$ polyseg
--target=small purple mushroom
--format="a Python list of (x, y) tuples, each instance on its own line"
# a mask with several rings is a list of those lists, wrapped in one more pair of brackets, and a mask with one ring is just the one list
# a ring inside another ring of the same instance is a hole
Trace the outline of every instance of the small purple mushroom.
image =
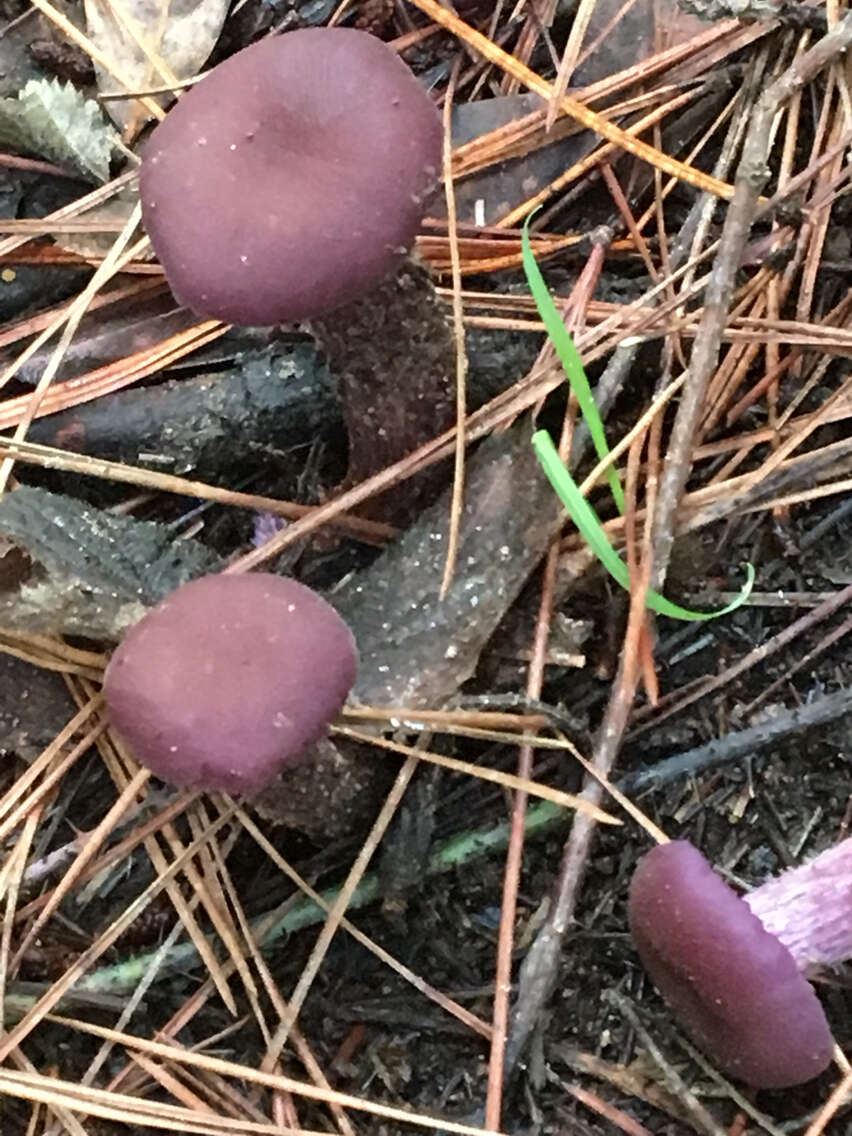
[(790, 870), (741, 898), (714, 872), (705, 858), (688, 842), (677, 841), (657, 846), (641, 860), (633, 876), (628, 904), (631, 935), (644, 967), (688, 1033), (724, 1071), (758, 1088), (782, 1088), (804, 1082), (822, 1073), (832, 1060), (833, 1042), (827, 1019), (805, 974), (811, 967), (833, 965), (852, 956), (852, 840), (846, 840), (803, 866)]
[[(175, 296), (198, 315), (246, 326), (307, 321), (338, 383), (349, 435), (349, 485), (367, 478), (449, 428), (455, 419), (456, 345), (448, 323), (446, 304), (437, 294), (427, 268), (407, 256), (441, 174), (443, 133), (441, 118), (427, 90), (389, 46), (366, 32), (345, 28), (307, 28), (269, 37), (227, 58), (184, 95), (152, 133), (141, 153), (140, 196), (144, 225)], [(421, 475), (368, 507), (374, 518), (404, 525), (434, 479)]]
[(347, 28), (312, 28), (265, 38), (219, 64), (177, 103), (145, 144), (140, 172), (140, 193), (144, 225), (176, 297), (198, 314), (240, 324), (264, 325), (314, 318), (361, 297), (398, 266), (414, 238), (441, 169), (442, 121), (429, 95), (391, 48), (367, 33)]
[(112, 656), (105, 674), (104, 692), (111, 723), (139, 761), (164, 780), (180, 786), (252, 796), (298, 760), (340, 710), (356, 677), (357, 655), (352, 633), (331, 606), (311, 589), (291, 579), (260, 573), (249, 575), (214, 575), (195, 580), (177, 589), (132, 628)]

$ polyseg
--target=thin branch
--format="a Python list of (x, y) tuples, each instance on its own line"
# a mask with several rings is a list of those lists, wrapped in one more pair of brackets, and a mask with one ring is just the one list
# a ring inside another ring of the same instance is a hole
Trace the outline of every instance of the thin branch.
[(674, 539), (674, 518), (692, 466), (693, 443), (704, 409), (706, 390), (716, 365), (742, 255), (760, 200), (760, 193), (769, 175), (767, 163), (773, 121), (779, 108), (829, 63), (840, 56), (852, 43), (852, 14), (848, 16), (809, 51), (802, 55), (763, 94), (756, 105), (737, 172), (734, 195), (728, 209), (714, 264), (705, 295), (702, 319), (694, 343), (688, 375), (674, 424), (665, 463), (654, 527), (655, 562), (653, 584), (658, 590), (664, 583)]
[(620, 790), (634, 793), (652, 786), (662, 785), (681, 775), (694, 775), (705, 770), (747, 756), (758, 749), (785, 738), (791, 733), (835, 720), (852, 712), (852, 688), (837, 691), (816, 700), (772, 716), (767, 721), (740, 731), (733, 732), (693, 749), (666, 759), (649, 768), (627, 776), (618, 783)]

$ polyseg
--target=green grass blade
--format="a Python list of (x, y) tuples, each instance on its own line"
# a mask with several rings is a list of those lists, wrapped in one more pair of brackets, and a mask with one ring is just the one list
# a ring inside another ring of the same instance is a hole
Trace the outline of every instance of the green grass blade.
[[(630, 591), (630, 581), (628, 568), (610, 543), (594, 509), (581, 494), (574, 480), (562, 461), (550, 436), (544, 429), (533, 434), (532, 444), (537, 457), (553, 488), (566, 508), (581, 535), (609, 573), (625, 590)], [(746, 582), (737, 598), (725, 607), (714, 612), (697, 612), (674, 603), (652, 589), (647, 592), (645, 605), (659, 614), (685, 621), (706, 621), (730, 613), (742, 605), (751, 593), (755, 577), (754, 567), (748, 563)]]
[[(583, 417), (587, 425), (598, 459), (603, 460), (609, 453), (604, 427), (582, 364), (581, 358), (548, 290), (531, 248), (528, 227), (533, 213), (525, 221), (522, 232), (522, 260), (529, 287), (548, 335), (561, 362), (568, 382), (577, 399)], [(624, 513), (624, 495), (616, 470), (611, 466), (606, 473), (618, 511)]]

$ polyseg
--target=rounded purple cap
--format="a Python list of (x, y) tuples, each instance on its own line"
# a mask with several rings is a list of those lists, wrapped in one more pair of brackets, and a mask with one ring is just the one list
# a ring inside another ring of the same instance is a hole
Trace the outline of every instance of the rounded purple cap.
[(367, 33), (347, 28), (311, 28), (267, 38), (229, 57), (183, 96), (153, 133), (141, 152), (140, 191), (144, 225), (176, 298), (200, 315), (240, 324), (263, 325), (314, 318), (361, 296), (394, 269), (412, 243), (439, 175), (443, 133), (437, 110), (423, 87), (391, 48)]
[(263, 573), (247, 575), (215, 575), (198, 579), (177, 589), (130, 630), (112, 656), (105, 674), (104, 692), (111, 722), (139, 761), (164, 780), (180, 786), (251, 796), (260, 790), (321, 735), (340, 710), (355, 679), (358, 658), (352, 633), (333, 608), (315, 592), (291, 579)]
[(688, 1033), (725, 1072), (758, 1088), (781, 1088), (805, 1082), (824, 1071), (832, 1059), (833, 1041), (825, 1015), (809, 983), (799, 971), (789, 950), (761, 924), (744, 901), (718, 877), (704, 857), (689, 842), (673, 842), (656, 847), (641, 860), (632, 879), (629, 901), (629, 918), (632, 937), (645, 969)]

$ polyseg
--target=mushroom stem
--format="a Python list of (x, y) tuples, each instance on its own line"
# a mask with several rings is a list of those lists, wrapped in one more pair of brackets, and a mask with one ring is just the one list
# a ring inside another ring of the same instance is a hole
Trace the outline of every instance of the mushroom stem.
[[(349, 438), (349, 464), (346, 485), (356, 484), (400, 459), (451, 426), (455, 418), (454, 395), (455, 347), (444, 304), (437, 294), (427, 268), (409, 257), (398, 270), (363, 297), (310, 322), (311, 328), (338, 382)], [(405, 524), (434, 485), (434, 471), (403, 484), (371, 502), (371, 518)]]
[(775, 935), (789, 950), (800, 970), (806, 973), (822, 966), (832, 966), (852, 957), (852, 838), (848, 838), (820, 854), (810, 861), (782, 873), (743, 897), (751, 910), (760, 920), (766, 930)]

